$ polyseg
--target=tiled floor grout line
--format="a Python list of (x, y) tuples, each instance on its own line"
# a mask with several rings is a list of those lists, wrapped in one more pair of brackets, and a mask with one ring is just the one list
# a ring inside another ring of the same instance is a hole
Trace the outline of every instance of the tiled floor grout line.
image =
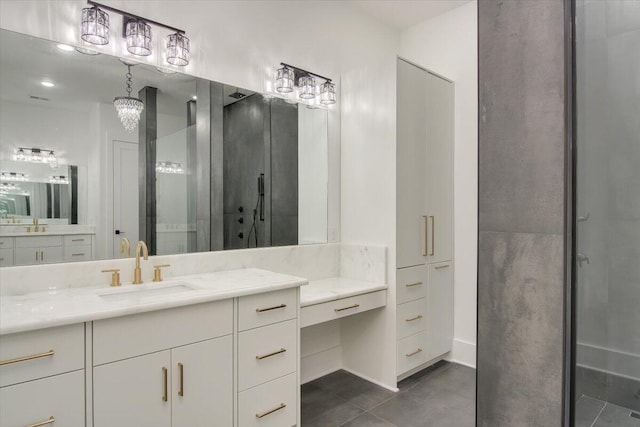
[(593, 422), (590, 427), (594, 427), (600, 416), (604, 410), (608, 403), (607, 402), (603, 402), (605, 403), (595, 418)]

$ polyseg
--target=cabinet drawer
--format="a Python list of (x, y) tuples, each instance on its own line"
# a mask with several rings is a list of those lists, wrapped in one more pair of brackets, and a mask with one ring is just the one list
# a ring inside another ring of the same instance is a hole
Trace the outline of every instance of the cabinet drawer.
[(386, 306), (386, 290), (377, 291), (365, 294), (314, 305), (306, 306), (301, 309), (300, 320), (301, 327), (304, 327), (324, 322), (329, 321), (381, 307)]
[(87, 261), (92, 259), (92, 249), (91, 245), (77, 245), (72, 246), (65, 246), (64, 257), (65, 262)]
[(0, 365), (0, 387), (5, 386), (84, 368), (84, 354), (85, 350), (84, 337), (84, 324), (73, 325), (5, 335), (0, 336), (0, 360), (6, 364)]
[(4, 427), (24, 427), (48, 420), (52, 417), (56, 420), (45, 426), (85, 426), (85, 403), (84, 370), (73, 372), (11, 386), (0, 389), (0, 425)]
[(297, 316), (297, 308), (299, 304), (297, 287), (285, 290), (246, 296), (239, 298), (239, 330), (241, 331), (271, 324), (294, 318)]
[(400, 340), (399, 339), (397, 347), (397, 361), (398, 375), (402, 374), (426, 362), (427, 362), (427, 332), (422, 332)]
[(14, 255), (14, 251), (12, 248), (8, 248), (0, 247), (0, 266), (2, 267), (13, 266), (14, 264), (14, 258), (13, 260)]
[(15, 237), (15, 246), (18, 248), (38, 248), (56, 246), (62, 246), (62, 236), (32, 236), (27, 237)]
[(296, 373), (278, 379), (239, 393), (238, 407), (239, 413), (239, 427), (287, 427), (294, 426), (297, 421), (297, 396)]
[(233, 300), (224, 300), (132, 315), (98, 321), (93, 322), (93, 356), (94, 366), (110, 362), (222, 336), (233, 333)]
[(14, 246), (14, 238), (12, 237), (0, 237), (0, 249), (12, 249)]
[(397, 270), (397, 303), (399, 304), (426, 297), (427, 293), (427, 285), (426, 281), (427, 277), (425, 266), (417, 266)]
[(297, 364), (297, 338), (298, 334), (297, 323), (295, 319), (284, 322), (239, 333), (238, 356), (238, 384), (239, 390), (245, 390), (258, 384), (264, 383), (295, 371)]
[(402, 304), (397, 306), (397, 338), (400, 339), (407, 337), (426, 330), (427, 328), (427, 306), (426, 299), (422, 298), (417, 300)]
[(90, 245), (91, 245), (91, 235), (67, 235), (65, 236), (64, 237), (64, 245), (67, 246)]

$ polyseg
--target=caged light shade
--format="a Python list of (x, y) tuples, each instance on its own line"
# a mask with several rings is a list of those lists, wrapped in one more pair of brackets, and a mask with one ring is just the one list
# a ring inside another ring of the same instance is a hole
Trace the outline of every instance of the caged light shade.
[(96, 45), (105, 45), (109, 43), (109, 29), (110, 25), (109, 20), (109, 15), (96, 6), (94, 7), (82, 9), (81, 30), (81, 39), (86, 42)]
[(302, 99), (311, 99), (315, 98), (316, 94), (316, 90), (315, 79), (310, 76), (304, 76), (299, 78), (299, 97)]
[(167, 56), (166, 60), (170, 64), (178, 66), (185, 66), (189, 64), (190, 46), (190, 40), (183, 34), (178, 32), (168, 36), (167, 51), (166, 50)]
[(331, 105), (336, 103), (336, 99), (335, 84), (328, 81), (321, 85), (320, 92), (320, 103), (324, 105)]
[(276, 83), (275, 88), (277, 92), (282, 93), (291, 93), (294, 89), (294, 71), (286, 66), (277, 70), (276, 77)]
[(152, 52), (152, 33), (151, 26), (144, 21), (132, 19), (126, 22), (126, 28), (125, 32), (127, 48), (127, 51), (132, 54), (139, 56), (149, 56)]

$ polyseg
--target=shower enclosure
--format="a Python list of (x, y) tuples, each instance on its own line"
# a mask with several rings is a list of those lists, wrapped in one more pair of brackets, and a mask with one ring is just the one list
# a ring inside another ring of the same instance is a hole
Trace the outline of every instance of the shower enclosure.
[(575, 124), (574, 239), (574, 364), (573, 368), (574, 426), (640, 426), (640, 286), (640, 0), (575, 0), (574, 8), (575, 102)]

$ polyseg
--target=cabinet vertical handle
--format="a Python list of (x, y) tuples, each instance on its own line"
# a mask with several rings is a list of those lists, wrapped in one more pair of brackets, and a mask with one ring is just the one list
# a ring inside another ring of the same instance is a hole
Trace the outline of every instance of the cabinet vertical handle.
[(165, 402), (169, 401), (168, 400), (168, 377), (167, 379), (168, 374), (167, 369), (166, 367), (162, 367), (163, 383), (163, 389), (162, 400)]
[(435, 216), (431, 216), (431, 226), (432, 230), (431, 235), (431, 251), (430, 256), (434, 256), (435, 252)]
[(178, 395), (180, 396), (184, 396), (184, 376), (183, 374), (184, 368), (182, 363), (178, 363), (179, 379), (179, 384)]
[(38, 251), (36, 251), (35, 256), (35, 260), (38, 261)]
[(425, 233), (424, 238), (424, 251), (422, 255), (426, 257), (428, 254), (428, 216), (424, 215), (423, 214), (423, 218)]
[(40, 427), (45, 425), (54, 423), (55, 421), (55, 420), (54, 416), (50, 416), (47, 420), (45, 420), (32, 424), (31, 424), (26, 427)]

